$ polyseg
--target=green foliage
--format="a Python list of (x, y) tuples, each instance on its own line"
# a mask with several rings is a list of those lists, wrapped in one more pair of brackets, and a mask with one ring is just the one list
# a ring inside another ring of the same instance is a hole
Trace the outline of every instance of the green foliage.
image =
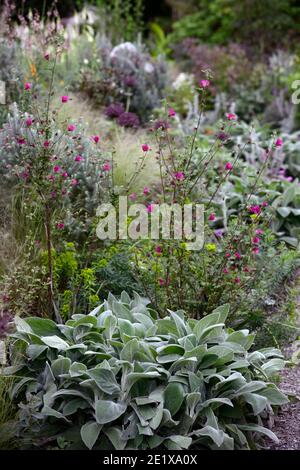
[(112, 295), (88, 315), (75, 315), (64, 325), (40, 318), (16, 319), (16, 331), (11, 337), (14, 357), (19, 357), (16, 365), (6, 369), (5, 374), (16, 378), (12, 396), (21, 404), (17, 434), (21, 447), (41, 447), (45, 435), (48, 442), (62, 441), (70, 449), (160, 449), (180, 450), (189, 448), (212, 449), (252, 449), (260, 434), (265, 434), (276, 441), (276, 436), (262, 424), (274, 407), (282, 405), (288, 400), (270, 380), (285, 366), (280, 351), (270, 348), (249, 352), (255, 337), (246, 330), (234, 331), (224, 327), (229, 310), (229, 305), (222, 305), (199, 321), (186, 319), (183, 311), (169, 311), (163, 319), (158, 319), (157, 314), (147, 307), (147, 301), (136, 294), (132, 300), (124, 291), (119, 301)]
[(234, 0), (197, 0), (197, 11), (186, 16), (174, 23), (173, 28), (174, 32), (170, 35), (170, 41), (177, 41), (189, 37), (199, 38), (201, 41), (212, 44), (223, 44), (229, 41), (239, 41), (255, 47), (259, 52), (264, 51), (270, 51), (274, 46), (277, 47), (284, 44), (286, 39), (286, 32), (295, 33), (299, 31), (299, 16), (300, 12), (299, 7), (294, 0), (279, 0), (275, 2), (273, 0), (269, 0), (262, 2), (259, 0), (245, 0), (237, 2)]

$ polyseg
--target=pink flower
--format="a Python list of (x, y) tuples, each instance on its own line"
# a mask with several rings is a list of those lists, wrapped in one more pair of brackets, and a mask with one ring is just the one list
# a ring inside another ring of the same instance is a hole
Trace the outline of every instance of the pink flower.
[(227, 268), (224, 268), (223, 271), (224, 274), (228, 274), (229, 272)]
[(256, 236), (252, 238), (252, 243), (255, 244), (259, 244), (260, 242), (260, 238)]
[(169, 108), (168, 112), (168, 116), (170, 117), (174, 117), (176, 114), (175, 110), (173, 108)]
[(230, 252), (226, 252), (225, 254), (225, 258), (229, 258), (231, 256)]
[(65, 179), (66, 178), (69, 176), (67, 172), (63, 172), (62, 175)]
[(241, 254), (239, 252), (235, 252), (235, 254), (234, 255), (236, 259), (241, 259)]
[(17, 139), (18, 144), (20, 145), (24, 145), (26, 142), (27, 141), (23, 138), (18, 138), (20, 139)]
[(161, 278), (160, 277), (158, 281), (161, 287), (165, 285), (165, 281)]
[(104, 163), (103, 168), (104, 171), (110, 171), (111, 167), (109, 162), (105, 162), (107, 163)]
[(174, 175), (175, 179), (177, 179), (179, 181), (183, 181), (185, 178), (185, 174), (183, 172), (179, 171), (180, 172), (176, 172)]
[(211, 213), (208, 218), (209, 221), (214, 221), (216, 218), (215, 213)]
[(29, 127), (31, 126), (33, 121), (32, 120), (29, 116), (26, 120), (26, 126)]
[(143, 192), (144, 195), (146, 195), (150, 194), (151, 190), (147, 187), (144, 187)]
[(155, 251), (157, 254), (161, 254), (163, 251), (162, 247), (161, 246), (157, 246), (155, 247)]
[(149, 213), (153, 212), (154, 206), (154, 204), (150, 204), (148, 205), (147, 206), (147, 212)]
[(74, 186), (76, 186), (78, 183), (77, 179), (72, 179), (71, 181), (71, 185)]
[(50, 57), (50, 55), (48, 52), (44, 54), (44, 59), (48, 61)]
[(48, 141), (44, 141), (43, 146), (46, 148), (48, 148), (50, 144), (50, 142)]
[(61, 193), (63, 196), (67, 193), (67, 189), (66, 188), (62, 188)]
[(237, 120), (237, 116), (233, 113), (227, 113), (226, 116), (229, 121), (233, 121)]
[(59, 173), (60, 171), (60, 166), (56, 165), (55, 165), (53, 169), (54, 173)]
[(64, 223), (60, 223), (62, 222), (58, 223), (56, 224), (58, 225), (56, 225), (58, 229), (64, 229), (65, 226)]
[(95, 135), (91, 137), (94, 142), (97, 143), (98, 143), (100, 139), (99, 135)]
[(244, 272), (250, 272), (250, 271), (249, 267), (245, 266), (243, 269)]
[(206, 79), (204, 79), (199, 82), (200, 87), (205, 88), (206, 88), (210, 86), (210, 81)]
[(133, 193), (129, 195), (129, 199), (131, 200), (135, 200), (137, 198), (137, 194), (135, 193)]
[(61, 102), (63, 103), (67, 103), (69, 100), (69, 96), (68, 95), (65, 95), (61, 96)]
[(78, 155), (73, 159), (77, 162), (81, 162), (83, 160), (82, 156)]
[(225, 166), (225, 169), (229, 171), (232, 170), (233, 166), (230, 162), (227, 162)]
[(54, 199), (55, 199), (57, 195), (56, 191), (53, 191), (49, 194), (51, 194), (51, 198)]
[(258, 235), (260, 235), (264, 233), (265, 232), (261, 229), (256, 229), (255, 233)]
[(48, 178), (49, 180), (54, 181), (55, 179), (54, 175), (49, 175)]
[(254, 247), (252, 250), (252, 251), (254, 254), (258, 254), (260, 250), (259, 249), (258, 247)]
[(150, 149), (150, 148), (147, 144), (143, 144), (142, 146), (142, 150), (145, 152), (149, 151)]
[(254, 214), (260, 214), (261, 210), (261, 208), (257, 205), (253, 205), (255, 206), (250, 206), (249, 211)]
[(73, 124), (69, 124), (67, 128), (68, 131), (71, 132), (75, 130), (76, 128), (77, 127)]
[(283, 144), (283, 140), (281, 138), (277, 138), (276, 142), (275, 143), (276, 148), (277, 147), (281, 147)]
[(237, 284), (241, 282), (241, 279), (238, 277), (237, 276), (234, 280), (235, 283)]
[(268, 205), (268, 203), (264, 201), (262, 204), (262, 207), (267, 207)]
[(26, 181), (29, 177), (29, 173), (28, 171), (24, 171), (21, 173), (21, 177)]
[(30, 90), (32, 85), (30, 84), (32, 83), (26, 82), (24, 87), (26, 91), (27, 89), (27, 91)]

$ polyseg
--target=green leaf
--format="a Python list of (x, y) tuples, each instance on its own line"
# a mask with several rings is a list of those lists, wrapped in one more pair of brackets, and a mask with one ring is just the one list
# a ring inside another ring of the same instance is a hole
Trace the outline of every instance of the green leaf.
[(277, 436), (270, 430), (264, 427), (260, 426), (256, 424), (248, 423), (250, 424), (237, 424), (237, 426), (240, 430), (245, 431), (255, 432), (260, 433), (265, 435), (277, 443), (279, 442)]
[(69, 358), (59, 357), (59, 358), (52, 362), (51, 367), (53, 374), (56, 378), (63, 374), (67, 374), (69, 371), (71, 363), (71, 361)]
[(65, 341), (59, 337), (55, 335), (51, 336), (45, 336), (41, 337), (42, 342), (51, 348), (61, 350), (63, 351), (69, 348), (69, 344)]
[(164, 394), (165, 408), (169, 410), (172, 416), (173, 416), (177, 413), (181, 406), (183, 402), (184, 398), (184, 390), (182, 385), (176, 382), (173, 382), (168, 384), (164, 392)]
[(102, 426), (95, 422), (91, 421), (82, 426), (80, 431), (81, 437), (84, 443), (89, 450), (91, 450), (95, 444), (99, 436)]
[(104, 424), (109, 423), (114, 421), (126, 412), (127, 405), (123, 403), (118, 403), (108, 400), (98, 400), (95, 404), (96, 419), (99, 424)]
[(43, 336), (60, 335), (60, 331), (57, 326), (55, 322), (49, 319), (44, 318), (32, 317), (28, 317), (27, 319), (26, 317), (26, 322), (31, 328), (34, 333), (39, 336)]
[(122, 432), (120, 428), (115, 426), (114, 427), (110, 427), (106, 429), (104, 429), (104, 434), (108, 437), (110, 441), (113, 445), (116, 450), (124, 450), (126, 446), (127, 442), (127, 441), (122, 439)]
[(109, 395), (112, 395), (117, 394), (120, 392), (120, 388), (118, 384), (112, 371), (108, 369), (104, 368), (99, 368), (99, 367), (87, 371), (88, 376), (93, 379), (101, 390)]

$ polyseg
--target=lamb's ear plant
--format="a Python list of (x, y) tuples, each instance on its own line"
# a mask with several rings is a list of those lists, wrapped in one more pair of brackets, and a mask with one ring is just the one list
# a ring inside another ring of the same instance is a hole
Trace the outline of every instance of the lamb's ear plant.
[(15, 380), (12, 396), (20, 408), (18, 426), (16, 431), (21, 447), (53, 447), (61, 440), (71, 449), (171, 449), (252, 449), (259, 444), (259, 436), (265, 435), (276, 441), (276, 436), (264, 425), (275, 408), (289, 401), (271, 380), (285, 363), (279, 350), (269, 348), (253, 350), (254, 336), (247, 330), (235, 331), (224, 327), (230, 306), (222, 305), (199, 321), (187, 318), (183, 311), (167, 311), (161, 320), (145, 299), (136, 294), (132, 300), (124, 291), (119, 300), (112, 295), (88, 315), (76, 314), (64, 324), (57, 324), (51, 320), (39, 318), (15, 319), (16, 332), (10, 336), (12, 355), (16, 362), (4, 371)]

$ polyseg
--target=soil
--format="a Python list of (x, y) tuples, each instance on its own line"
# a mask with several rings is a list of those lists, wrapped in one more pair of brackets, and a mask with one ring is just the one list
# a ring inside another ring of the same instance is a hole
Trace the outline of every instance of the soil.
[[(266, 441), (266, 448), (269, 450), (300, 450), (300, 363), (298, 366), (290, 367), (281, 371), (281, 380), (279, 388), (290, 398), (290, 402), (282, 407), (278, 414), (275, 418), (272, 430), (279, 439), (279, 443), (277, 444), (269, 440)], [(287, 359), (290, 359), (294, 352), (295, 352), (300, 348), (299, 342), (285, 348), (284, 353)], [(297, 297), (297, 307), (300, 325), (300, 291)], [(298, 270), (297, 275), (297, 283), (299, 283), (300, 276)]]
[(279, 413), (275, 418), (274, 425), (271, 430), (275, 433), (279, 440), (278, 444), (272, 442), (268, 440), (267, 449), (274, 450), (300, 450), (300, 366), (297, 367), (289, 368), (282, 371), (280, 388), (286, 395), (293, 395), (290, 398), (290, 402), (281, 409)]

